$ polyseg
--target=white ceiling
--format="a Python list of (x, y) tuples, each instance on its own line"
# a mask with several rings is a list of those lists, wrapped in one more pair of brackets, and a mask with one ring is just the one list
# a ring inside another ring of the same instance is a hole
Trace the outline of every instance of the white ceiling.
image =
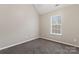
[(68, 6), (64, 4), (65, 5), (61, 4), (36, 4), (34, 5), (33, 5), (37, 12), (41, 15), (52, 11), (64, 6)]

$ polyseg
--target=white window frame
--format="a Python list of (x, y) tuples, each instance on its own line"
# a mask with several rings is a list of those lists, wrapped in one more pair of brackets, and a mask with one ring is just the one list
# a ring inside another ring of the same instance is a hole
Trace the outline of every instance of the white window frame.
[[(54, 25), (58, 25), (56, 24), (54, 24), (52, 23), (53, 19), (54, 16), (51, 16), (51, 29), (50, 34), (57, 35), (62, 35), (62, 18), (61, 19), (61, 24), (58, 24), (59, 25), (61, 26), (60, 30), (59, 28), (60, 32), (61, 33), (56, 33), (51, 30), (53, 29), (52, 26)], [(61, 17), (61, 16), (60, 15), (60, 17)]]

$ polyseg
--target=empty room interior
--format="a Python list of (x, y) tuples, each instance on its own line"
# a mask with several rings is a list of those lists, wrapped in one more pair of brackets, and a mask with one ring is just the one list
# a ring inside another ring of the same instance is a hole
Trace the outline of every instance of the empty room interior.
[(0, 54), (79, 54), (79, 5), (77, 4), (0, 4)]

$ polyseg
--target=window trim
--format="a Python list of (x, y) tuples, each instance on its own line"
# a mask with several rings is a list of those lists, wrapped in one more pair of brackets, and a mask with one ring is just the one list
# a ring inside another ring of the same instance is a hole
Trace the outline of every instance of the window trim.
[[(54, 16), (51, 16), (51, 21), (50, 22), (51, 24), (51, 29), (50, 34), (55, 35), (62, 35), (62, 17), (61, 20), (61, 24), (57, 24), (61, 26), (60, 30), (60, 34), (58, 33), (53, 33), (52, 31), (52, 27), (53, 29), (52, 25), (56, 25), (54, 24), (52, 24), (53, 19), (52, 18)], [(57, 15), (56, 14), (56, 16), (57, 16)], [(58, 14), (58, 16), (59, 16), (59, 15)]]

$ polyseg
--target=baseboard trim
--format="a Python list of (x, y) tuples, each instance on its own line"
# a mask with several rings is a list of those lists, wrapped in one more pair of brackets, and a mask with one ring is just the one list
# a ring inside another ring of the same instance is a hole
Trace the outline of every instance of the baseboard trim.
[[(1, 48), (0, 49), (1, 50), (9, 48), (17, 45), (21, 44), (32, 41), (32, 40), (39, 39), (37, 38), (34, 38), (21, 42), (14, 44)], [(65, 42), (64, 42), (53, 40), (49, 38), (41, 37), (43, 39), (52, 41), (56, 42), (67, 45), (77, 47), (79, 48), (79, 46), (75, 45)]]
[(53, 40), (49, 38), (40, 37), (43, 39), (52, 41), (56, 42), (67, 45), (79, 48), (79, 46), (75, 45), (65, 42), (64, 42)]
[(6, 49), (17, 45), (21, 44), (32, 41), (32, 40), (39, 39), (37, 38), (34, 38), (24, 41), (14, 44), (7, 46), (6, 46), (2, 48), (0, 48), (0, 50)]

